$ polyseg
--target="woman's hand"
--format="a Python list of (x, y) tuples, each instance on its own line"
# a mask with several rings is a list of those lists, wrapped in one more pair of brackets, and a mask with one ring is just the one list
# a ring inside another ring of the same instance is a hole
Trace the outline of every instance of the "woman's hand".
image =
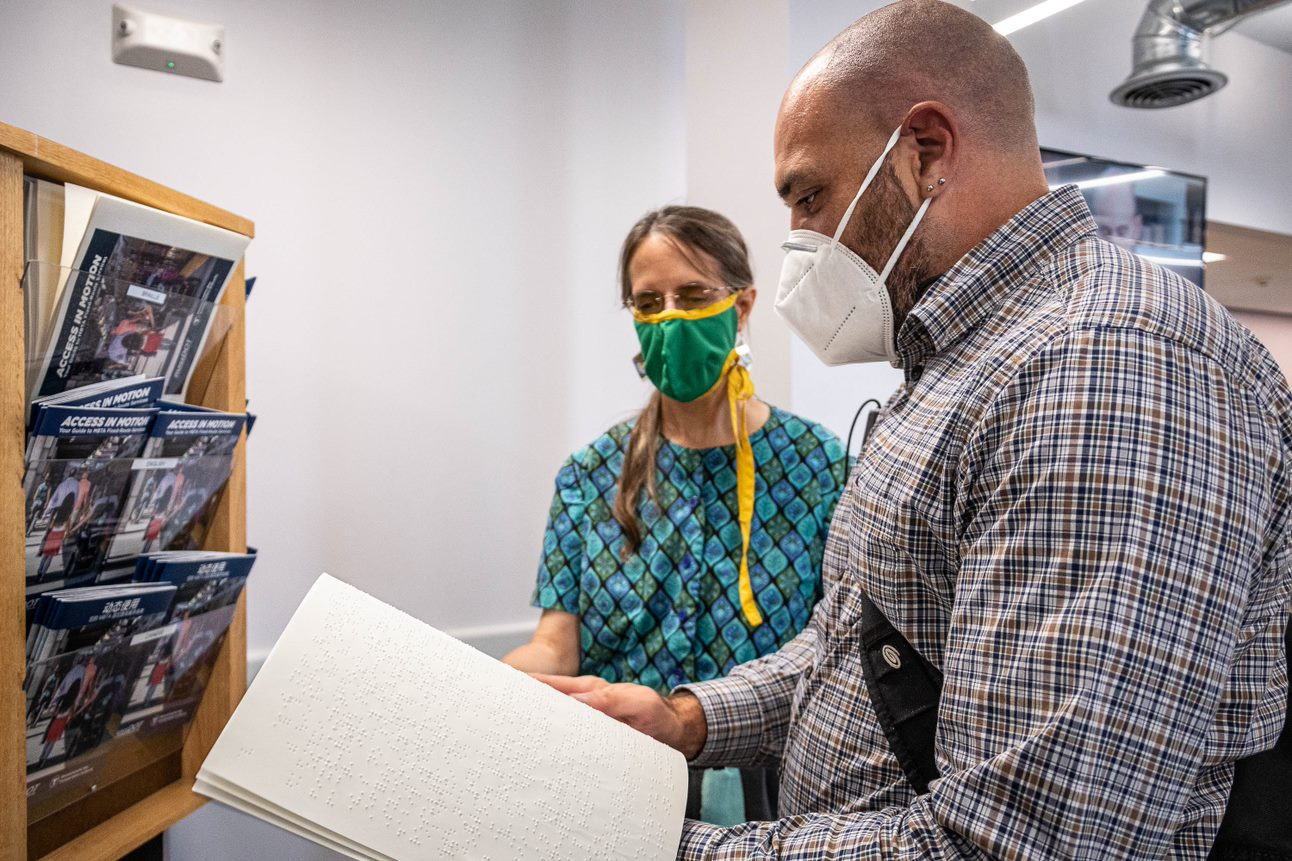
[(565, 677), (534, 673), (532, 677), (682, 752), (688, 760), (694, 758), (703, 747), (707, 733), (705, 717), (698, 700), (690, 693), (682, 691), (665, 698), (647, 686), (627, 683), (612, 684), (596, 676)]
[(558, 610), (545, 610), (530, 642), (515, 649), (503, 658), (503, 662), (523, 672), (553, 674), (571, 676), (578, 672), (580, 659), (579, 630), (579, 616)]

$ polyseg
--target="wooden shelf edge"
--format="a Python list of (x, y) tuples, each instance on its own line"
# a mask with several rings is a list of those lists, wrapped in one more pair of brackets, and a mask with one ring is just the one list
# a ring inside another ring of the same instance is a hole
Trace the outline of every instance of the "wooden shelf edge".
[(26, 673), (24, 591), (25, 572), (24, 499), (23, 495), (25, 404), (23, 385), (23, 308), (20, 284), (22, 268), (22, 170), (18, 159), (0, 151), (0, 550), (0, 681), (0, 859), (19, 861), (25, 857), (25, 842), (13, 838), (26, 832), (26, 790), (25, 699), (22, 687)]
[(12, 153), (22, 161), (26, 173), (46, 179), (91, 187), (104, 192), (210, 224), (247, 236), (254, 236), (254, 223), (250, 220), (93, 158), (63, 145), (10, 125), (0, 123), (0, 149)]
[(165, 787), (147, 798), (39, 859), (39, 861), (116, 861), (203, 806), (208, 800), (192, 792), (192, 779), (184, 778)]

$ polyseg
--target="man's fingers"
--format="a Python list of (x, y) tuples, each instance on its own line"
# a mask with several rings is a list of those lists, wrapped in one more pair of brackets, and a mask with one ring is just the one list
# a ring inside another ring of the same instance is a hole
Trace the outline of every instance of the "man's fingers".
[(532, 677), (567, 695), (593, 708), (618, 718), (616, 700), (608, 694), (609, 683), (600, 677), (588, 675), (573, 677), (534, 673), (530, 673)]
[(625, 701), (622, 691), (609, 687), (604, 687), (583, 693), (572, 694), (572, 698), (621, 722), (635, 726), (636, 720), (635, 710), (632, 703)]
[(573, 677), (538, 673), (530, 673), (532, 677), (563, 693), (571, 695), (584, 693), (604, 687), (608, 684), (605, 680), (599, 677), (589, 675)]
[(647, 734), (653, 734), (667, 708), (662, 699), (650, 688), (632, 684), (617, 684), (604, 686), (594, 690), (574, 695), (573, 698)]
[(596, 676), (567, 677), (533, 673), (533, 677), (570, 696), (574, 699), (646, 734), (661, 740), (674, 735), (671, 724), (676, 719), (668, 703), (651, 688), (635, 684), (611, 684)]
[(605, 696), (603, 692), (595, 690), (585, 692), (572, 694), (573, 699), (597, 709), (604, 711), (608, 704)]

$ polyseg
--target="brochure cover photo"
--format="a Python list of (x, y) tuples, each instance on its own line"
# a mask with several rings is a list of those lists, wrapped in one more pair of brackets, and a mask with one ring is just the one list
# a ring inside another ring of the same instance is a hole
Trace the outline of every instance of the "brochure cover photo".
[(141, 452), (156, 409), (113, 409), (59, 406), (42, 408), (29, 447), (24, 485), (26, 508), (26, 574), (28, 596), (67, 584), (70, 579), (92, 575), (101, 564), (117, 527), (122, 504), (129, 487), (136, 456)]
[[(45, 396), (69, 389), (139, 374), (165, 378), (164, 394), (183, 396), (212, 324), (217, 304), (246, 245), (246, 237), (105, 195), (94, 195), (88, 204), (89, 216), (69, 268), (64, 268), (47, 346), (35, 379), (33, 396)], [(82, 200), (85, 190), (67, 185), (69, 199)], [(65, 226), (63, 251), (66, 259), (70, 234)], [(84, 211), (86, 204), (68, 205), (68, 212)]]

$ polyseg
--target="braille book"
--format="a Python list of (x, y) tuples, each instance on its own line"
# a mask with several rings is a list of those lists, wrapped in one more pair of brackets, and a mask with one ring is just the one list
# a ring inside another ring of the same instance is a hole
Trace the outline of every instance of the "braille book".
[(328, 575), (322, 575), (304, 599), (198, 773), (194, 790), (355, 859), (625, 859), (674, 859), (685, 807), (687, 771), (683, 755)]

